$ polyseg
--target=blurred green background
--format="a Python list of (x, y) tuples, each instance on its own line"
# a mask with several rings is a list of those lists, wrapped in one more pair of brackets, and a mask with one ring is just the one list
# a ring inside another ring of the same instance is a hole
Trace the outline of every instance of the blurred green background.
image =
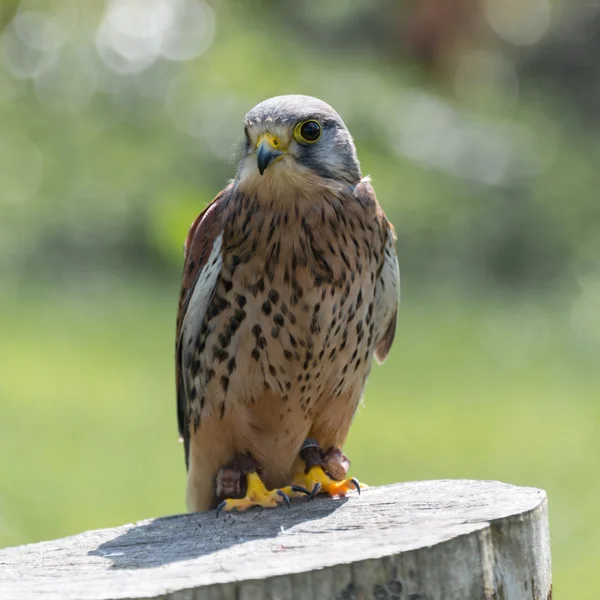
[(600, 168), (600, 5), (572, 0), (354, 0), (350, 1), (200, 0), (3, 0), (0, 11), (0, 546), (20, 544), (185, 510), (183, 448), (177, 443), (173, 367), (174, 324), (184, 239), (190, 222), (233, 174), (242, 118), (253, 105), (272, 94), (303, 93), (320, 97), (338, 109), (354, 135), (365, 174), (370, 173), (380, 200), (396, 228), (403, 281), (403, 300), (395, 346), (385, 367), (374, 368), (347, 445), (355, 475), (371, 484), (430, 478), (484, 478), (542, 487), (549, 493), (555, 588), (572, 598), (597, 598), (592, 582), (600, 562)]

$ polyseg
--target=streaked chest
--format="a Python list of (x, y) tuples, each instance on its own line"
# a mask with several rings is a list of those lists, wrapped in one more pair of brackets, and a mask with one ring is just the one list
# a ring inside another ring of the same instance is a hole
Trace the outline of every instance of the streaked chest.
[(197, 376), (213, 409), (225, 410), (229, 401), (252, 403), (263, 389), (273, 390), (285, 401), (299, 401), (307, 411), (324, 395), (337, 394), (358, 382), (362, 386), (370, 365), (373, 347), (373, 314), (376, 275), (383, 259), (383, 237), (367, 207), (348, 212), (339, 200), (323, 201), (313, 208), (293, 207), (288, 211), (263, 211), (251, 199), (235, 207), (224, 233), (222, 249), (223, 263), (215, 294), (207, 311), (202, 328), (198, 356), (200, 367)]

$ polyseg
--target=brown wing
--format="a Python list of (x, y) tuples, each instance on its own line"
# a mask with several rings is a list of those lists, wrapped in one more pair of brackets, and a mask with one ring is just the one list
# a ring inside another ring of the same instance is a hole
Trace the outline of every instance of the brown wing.
[(179, 432), (185, 444), (185, 458), (187, 467), (189, 444), (188, 409), (185, 370), (190, 361), (198, 334), (207, 308), (213, 296), (222, 263), (221, 250), (223, 228), (222, 217), (222, 204), (232, 186), (227, 186), (207, 207), (195, 220), (189, 230), (184, 247), (184, 264), (176, 329), (176, 368), (177, 412)]
[(377, 362), (381, 363), (385, 360), (394, 340), (399, 305), (400, 283), (399, 267), (395, 247), (396, 236), (392, 227), (383, 213), (380, 208), (380, 221), (386, 232), (386, 239), (384, 249), (384, 262), (378, 277), (376, 287), (375, 313), (374, 317), (377, 329), (375, 355)]

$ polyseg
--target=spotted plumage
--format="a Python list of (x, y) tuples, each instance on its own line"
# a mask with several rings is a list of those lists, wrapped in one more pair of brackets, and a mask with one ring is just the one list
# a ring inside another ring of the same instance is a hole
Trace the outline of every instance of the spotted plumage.
[[(185, 261), (177, 327), (176, 367), (179, 424), (188, 468), (188, 509), (205, 510), (218, 503), (215, 480), (219, 471), (240, 456), (250, 456), (268, 489), (289, 485), (305, 439), (315, 439), (324, 451), (341, 449), (362, 394), (373, 356), (383, 362), (391, 345), (395, 330), (399, 283), (393, 231), (375, 197), (370, 181), (362, 177), (352, 140), (340, 117), (327, 104), (309, 97), (295, 96), (270, 99), (247, 114), (244, 153), (236, 178), (192, 224), (185, 246)], [(313, 119), (323, 129), (319, 140), (310, 144), (295, 136), (299, 124)]]

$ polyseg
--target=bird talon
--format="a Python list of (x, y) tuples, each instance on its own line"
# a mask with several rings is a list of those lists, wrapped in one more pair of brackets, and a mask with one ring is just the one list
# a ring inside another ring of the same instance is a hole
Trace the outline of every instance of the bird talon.
[(308, 500), (313, 500), (315, 497), (320, 492), (321, 488), (321, 483), (317, 482), (316, 482), (312, 490), (310, 493)]
[(296, 493), (300, 493), (305, 495), (307, 496), (311, 496), (311, 492), (307, 489), (302, 486), (298, 485), (291, 485), (291, 490)]
[(278, 496), (280, 496), (283, 500), (288, 508), (291, 508), (290, 500), (287, 494), (281, 490), (277, 490), (276, 492)]
[(291, 488), (303, 488), (312, 490), (307, 498), (310, 500), (320, 493), (326, 493), (332, 496), (344, 496), (350, 491), (356, 490), (360, 495), (361, 489), (361, 484), (356, 478), (352, 478), (340, 481), (335, 480), (325, 473), (321, 466), (317, 465), (310, 468), (307, 474), (302, 473), (297, 475), (298, 482)]
[(227, 500), (223, 500), (216, 508), (216, 518), (218, 518), (221, 511), (227, 504)]
[(288, 495), (282, 490), (268, 490), (256, 472), (251, 472), (246, 475), (247, 479), (247, 492), (245, 498), (231, 499), (224, 500), (216, 507), (216, 516), (218, 517), (221, 511), (224, 509), (229, 512), (235, 509), (239, 512), (243, 512), (253, 507), (257, 506), (265, 508), (273, 508), (284, 502), (289, 507), (291, 506)]

